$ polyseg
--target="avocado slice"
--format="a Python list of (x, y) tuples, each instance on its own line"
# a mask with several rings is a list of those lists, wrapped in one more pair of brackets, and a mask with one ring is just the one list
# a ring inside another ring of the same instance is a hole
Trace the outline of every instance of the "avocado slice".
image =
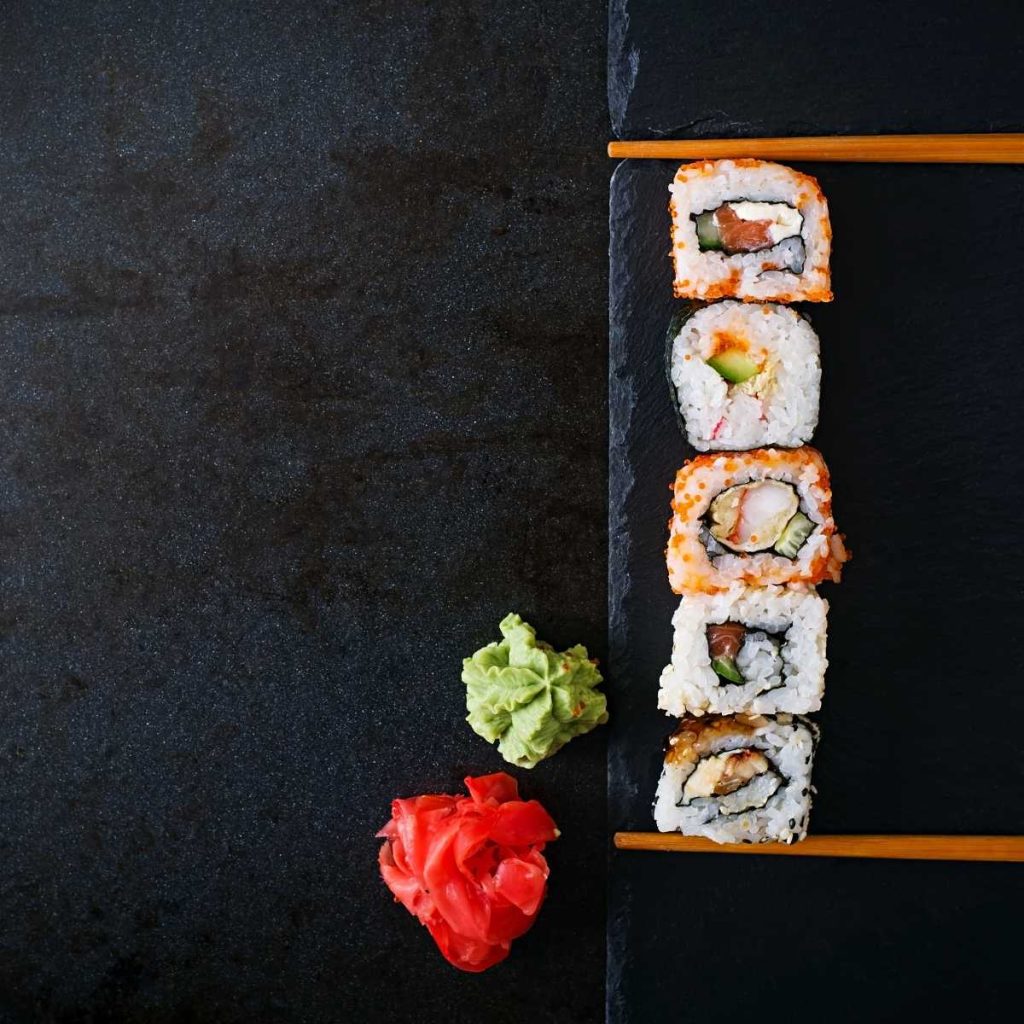
[(706, 363), (728, 382), (737, 384), (742, 383), (759, 373), (759, 366), (746, 353), (739, 349), (732, 348), (725, 350), (706, 360)]
[(714, 211), (712, 210), (694, 216), (699, 247), (701, 251), (716, 250), (722, 250), (722, 243), (718, 228), (714, 219)]
[(785, 557), (793, 558), (813, 531), (815, 524), (805, 515), (798, 511), (787, 523), (774, 547), (775, 552)]
[(737, 669), (734, 659), (730, 657), (721, 657), (712, 659), (711, 666), (719, 676), (733, 683), (744, 683), (743, 677)]

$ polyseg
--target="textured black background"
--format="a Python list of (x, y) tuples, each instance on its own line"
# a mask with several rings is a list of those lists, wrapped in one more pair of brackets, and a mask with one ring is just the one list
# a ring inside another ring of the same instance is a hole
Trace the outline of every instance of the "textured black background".
[(448, 969), (419, 925), (392, 901), (375, 873), (376, 839), (393, 795), (457, 788), (464, 774), (498, 770), (501, 759), (465, 726), (459, 659), (492, 638), (505, 612), (519, 610), (551, 641), (604, 647), (606, 380), (605, 8), (602, 3), (176, 2), (9, 3), (0, 32), (0, 308), (3, 330), (0, 403), (0, 1019), (7, 1021), (593, 1021), (601, 1017), (604, 933), (604, 738), (594, 733), (520, 779), (528, 795), (542, 797), (565, 833), (551, 850), (552, 894), (536, 928), (505, 965), (477, 978)]
[[(832, 469), (835, 517), (855, 554), (840, 585), (821, 586), (830, 604), (827, 678), (810, 831), (822, 833), (1024, 833), (1022, 745), (1014, 723), (1024, 720), (1021, 674), (1012, 652), (1024, 610), (1024, 549), (1018, 541), (1024, 490), (1018, 449), (1024, 426), (1024, 377), (1009, 369), (1020, 349), (1019, 241), (1024, 235), (1024, 168), (811, 165), (830, 201), (834, 231), (833, 304), (804, 307), (820, 335), (823, 370), (820, 423), (814, 438)], [(760, 1007), (796, 1022), (947, 1020), (990, 1022), (1019, 1005), (1019, 919), (1024, 906), (1024, 872), (1012, 864), (957, 864), (621, 853), (614, 855), (610, 884), (608, 1000), (612, 1024), (715, 1019), (724, 1003)], [(664, 370), (664, 336), (673, 311), (666, 203), (675, 164), (628, 162), (618, 168), (612, 185), (611, 378), (611, 672), (615, 712), (610, 731), (610, 813), (613, 828), (653, 828), (650, 809), (670, 721), (656, 708), (658, 675), (670, 656), (674, 596), (667, 585), (664, 558), (671, 480), (689, 451), (675, 420)], [(952, 210), (969, 229), (955, 245), (939, 210)]]

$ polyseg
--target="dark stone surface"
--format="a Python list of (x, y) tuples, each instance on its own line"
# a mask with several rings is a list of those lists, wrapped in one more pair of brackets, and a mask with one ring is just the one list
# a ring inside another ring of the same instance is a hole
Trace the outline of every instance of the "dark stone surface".
[(604, 736), (593, 733), (519, 781), (547, 804), (565, 835), (551, 850), (552, 894), (538, 924), (506, 964), (479, 978), (447, 968), (423, 929), (392, 901), (376, 875), (377, 830), (394, 795), (458, 788), (464, 774), (498, 770), (500, 757), (465, 726), (459, 659), (493, 638), (504, 613), (515, 608), (555, 643), (585, 642), (603, 656), (605, 600), (605, 9), (597, 4), (164, 2), (8, 4), (0, 37), (0, 233), (2, 240), (0, 748), (0, 1016), (5, 1021), (594, 1021), (601, 1017), (604, 939)]
[(1024, 124), (1019, 98), (1024, 90), (1024, 11), (1008, 0), (903, 0), (787, 0), (786, 4), (680, 2), (676, 0), (610, 0), (608, 101), (614, 130), (622, 138), (806, 135), (835, 133), (1021, 131)]
[[(823, 373), (820, 424), (814, 438), (832, 469), (836, 519), (855, 553), (841, 584), (821, 587), (830, 604), (827, 680), (810, 831), (822, 833), (1023, 833), (1021, 746), (1003, 726), (1024, 717), (1024, 696), (1011, 650), (1024, 609), (1024, 548), (1018, 542), (1024, 483), (1017, 469), (1024, 421), (1024, 379), (1013, 370), (1020, 342), (1019, 287), (1024, 210), (1020, 168), (822, 165), (800, 168), (818, 176), (832, 207), (835, 302), (805, 307), (821, 338)], [(933, 864), (624, 853), (613, 856), (610, 882), (608, 1006), (614, 1024), (669, 1020), (684, 1007), (687, 1020), (713, 1019), (727, 1005), (763, 1006), (791, 1021), (993, 1020), (1017, 1001), (1016, 930), (1024, 898), (1024, 879), (1014, 865)], [(663, 361), (665, 331), (673, 312), (666, 204), (674, 163), (623, 163), (613, 179), (611, 205), (610, 663), (615, 714), (609, 736), (611, 826), (648, 830), (663, 741), (673, 725), (656, 707), (658, 676), (669, 656), (674, 598), (667, 584), (663, 554), (673, 473), (689, 454), (670, 402)], [(970, 231), (953, 240), (940, 210), (953, 210)]]

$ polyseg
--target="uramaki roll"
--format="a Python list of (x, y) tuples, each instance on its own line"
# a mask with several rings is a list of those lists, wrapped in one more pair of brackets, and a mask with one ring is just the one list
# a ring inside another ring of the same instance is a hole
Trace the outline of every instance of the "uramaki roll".
[(827, 602), (810, 587), (801, 585), (756, 587), (735, 584), (726, 591), (714, 594), (688, 594), (682, 597), (673, 619), (674, 633), (671, 660), (661, 674), (658, 707), (674, 716), (750, 712), (758, 714), (815, 712), (820, 709), (826, 669)]
[(707, 160), (681, 165), (670, 188), (675, 296), (708, 300), (724, 297), (783, 302), (832, 300), (829, 265), (832, 235), (826, 199), (815, 179), (782, 165), (754, 159), (714, 160)]
[(821, 454), (809, 445), (792, 450), (769, 448), (697, 456), (678, 471), (673, 489), (672, 514), (666, 558), (670, 583), (674, 592), (719, 592), (737, 581), (756, 586), (839, 581), (842, 565), (849, 557), (832, 517), (830, 475)]
[(821, 374), (818, 338), (807, 319), (788, 306), (727, 300), (703, 306), (692, 304), (674, 318), (669, 334), (668, 371), (674, 399), (678, 403), (690, 444), (700, 451), (748, 449), (770, 445), (793, 447), (810, 441), (817, 423)]
[(811, 770), (819, 730), (809, 720), (788, 715), (766, 716), (744, 714), (682, 719), (676, 732), (670, 737), (654, 805), (654, 819), (661, 832), (678, 831), (686, 835), (703, 836), (719, 843), (795, 842), (805, 837), (811, 803)]

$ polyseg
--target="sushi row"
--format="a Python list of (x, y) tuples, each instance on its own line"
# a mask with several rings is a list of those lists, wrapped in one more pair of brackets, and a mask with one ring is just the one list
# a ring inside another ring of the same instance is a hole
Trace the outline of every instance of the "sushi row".
[(826, 665), (827, 602), (815, 592), (818, 582), (838, 581), (848, 554), (832, 517), (830, 474), (820, 453), (808, 445), (817, 424), (821, 373), (819, 340), (808, 319), (786, 303), (830, 301), (830, 227), (827, 203), (815, 179), (779, 165), (753, 160), (700, 161), (680, 168), (670, 189), (675, 295), (688, 301), (669, 328), (667, 372), (687, 438), (701, 454), (686, 463), (675, 478), (666, 557), (669, 581), (681, 600), (673, 619), (674, 639), (671, 660), (661, 675), (657, 706), (680, 721), (669, 741), (653, 809), (658, 828), (728, 842), (795, 842), (806, 834), (812, 789), (810, 776), (819, 730), (805, 715), (821, 709)]

